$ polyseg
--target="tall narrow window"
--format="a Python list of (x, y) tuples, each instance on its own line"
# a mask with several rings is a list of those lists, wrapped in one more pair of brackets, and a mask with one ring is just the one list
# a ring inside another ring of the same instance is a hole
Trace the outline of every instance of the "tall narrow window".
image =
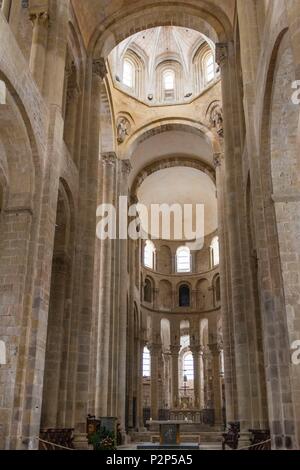
[(176, 258), (176, 268), (177, 273), (184, 273), (191, 272), (191, 260), (190, 251), (188, 247), (181, 247), (177, 249)]
[(144, 266), (150, 269), (154, 269), (154, 254), (155, 250), (154, 245), (150, 240), (147, 240), (145, 244), (144, 251)]
[(216, 237), (212, 240), (211, 247), (211, 258), (212, 266), (213, 268), (219, 265), (219, 239), (220, 238)]
[(207, 83), (213, 80), (215, 75), (215, 71), (214, 58), (212, 53), (210, 53), (206, 56), (204, 64), (206, 81)]
[(194, 379), (194, 365), (193, 356), (191, 352), (187, 352), (184, 356), (183, 361), (183, 377), (187, 377), (187, 381), (193, 381)]
[(129, 60), (128, 59), (124, 59), (123, 68), (123, 84), (127, 86), (128, 87), (133, 89), (135, 84), (135, 71), (133, 63)]
[(164, 95), (165, 99), (174, 99), (175, 97), (175, 72), (172, 70), (166, 70), (163, 74), (163, 83)]
[(174, 71), (170, 70), (166, 70), (168, 71), (165, 71), (163, 77), (164, 85), (164, 89), (167, 90), (174, 90), (175, 86), (175, 75)]
[(150, 353), (148, 348), (146, 346), (143, 351), (143, 377), (150, 377), (151, 368), (150, 363)]

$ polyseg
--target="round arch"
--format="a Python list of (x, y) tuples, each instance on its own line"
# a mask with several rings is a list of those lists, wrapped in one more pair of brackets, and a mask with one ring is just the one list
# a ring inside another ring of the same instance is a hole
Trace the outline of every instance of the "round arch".
[(146, 140), (156, 135), (172, 131), (182, 131), (193, 134), (202, 136), (208, 143), (211, 147), (213, 153), (219, 153), (221, 150), (219, 141), (211, 130), (205, 125), (198, 121), (179, 118), (175, 118), (165, 119), (161, 119), (157, 121), (154, 121), (139, 129), (131, 135), (127, 142), (126, 146), (123, 150), (122, 154), (120, 154), (120, 158), (129, 160), (139, 145)]
[[(224, 10), (214, 3), (206, 0), (193, 0), (190, 5), (184, 4), (178, 0), (171, 3), (160, 2), (148, 4), (141, 0), (140, 1), (120, 9), (111, 16), (108, 15), (103, 22), (103, 17), (95, 24), (94, 29), (88, 41), (88, 51), (95, 55), (99, 55), (106, 58), (110, 52), (116, 45), (135, 33), (151, 28), (161, 26), (167, 26), (171, 24), (175, 26), (188, 27), (196, 30), (207, 36), (213, 43), (229, 41), (232, 37), (232, 26), (230, 21)], [(183, 16), (180, 10), (181, 6), (185, 8), (185, 13)], [(95, 19), (98, 16), (95, 10)]]
[(134, 180), (131, 188), (131, 192), (132, 196), (136, 196), (138, 189), (149, 176), (161, 170), (170, 168), (179, 167), (187, 167), (196, 169), (204, 173), (211, 178), (214, 184), (216, 183), (215, 172), (208, 164), (200, 160), (196, 157), (192, 158), (189, 156), (185, 156), (181, 155), (177, 155), (171, 156), (155, 161), (141, 170), (138, 174)]

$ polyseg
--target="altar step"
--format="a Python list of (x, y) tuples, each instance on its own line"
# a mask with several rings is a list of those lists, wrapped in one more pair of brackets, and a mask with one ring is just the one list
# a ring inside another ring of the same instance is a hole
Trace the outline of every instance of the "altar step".
[[(181, 433), (181, 443), (196, 443), (202, 445), (208, 445), (221, 446), (222, 440), (222, 431), (202, 431), (198, 433), (185, 431)], [(156, 431), (152, 432), (148, 431), (146, 432), (135, 432), (131, 434), (131, 442), (138, 443), (159, 443), (159, 435)], [(239, 443), (239, 447), (245, 447), (249, 445), (250, 441), (250, 433), (241, 433)]]

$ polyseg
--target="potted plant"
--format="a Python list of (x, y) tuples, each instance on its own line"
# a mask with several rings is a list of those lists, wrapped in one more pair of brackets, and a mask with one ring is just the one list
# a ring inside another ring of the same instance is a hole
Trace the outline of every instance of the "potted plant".
[(115, 437), (114, 433), (109, 431), (106, 428), (102, 427), (94, 433), (90, 438), (90, 442), (93, 446), (94, 450), (112, 450), (110, 451), (116, 450), (116, 444)]

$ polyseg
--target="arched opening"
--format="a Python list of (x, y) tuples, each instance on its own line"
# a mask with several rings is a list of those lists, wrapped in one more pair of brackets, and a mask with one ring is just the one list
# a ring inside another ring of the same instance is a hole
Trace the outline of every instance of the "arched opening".
[(148, 278), (145, 279), (144, 290), (144, 294), (143, 298), (144, 302), (151, 303), (152, 303), (153, 299), (153, 290), (152, 281)]
[(129, 58), (125, 58), (123, 64), (123, 74), (122, 76), (123, 84), (129, 88), (133, 91), (135, 87), (135, 67), (131, 60)]
[(180, 247), (177, 249), (176, 256), (176, 267), (177, 273), (187, 273), (191, 272), (191, 258), (190, 249), (187, 247)]
[(144, 247), (144, 265), (145, 267), (150, 269), (154, 269), (155, 263), (155, 247), (153, 242), (149, 240), (147, 240)]
[(188, 285), (181, 285), (179, 288), (179, 307), (190, 307), (191, 305), (190, 293), (190, 289)]
[(219, 244), (219, 239), (218, 237), (214, 237), (211, 243), (211, 267), (214, 268), (218, 266), (220, 261)]
[(143, 351), (143, 377), (146, 378), (150, 378), (151, 372), (151, 365), (150, 352), (148, 348), (149, 347), (145, 347)]

